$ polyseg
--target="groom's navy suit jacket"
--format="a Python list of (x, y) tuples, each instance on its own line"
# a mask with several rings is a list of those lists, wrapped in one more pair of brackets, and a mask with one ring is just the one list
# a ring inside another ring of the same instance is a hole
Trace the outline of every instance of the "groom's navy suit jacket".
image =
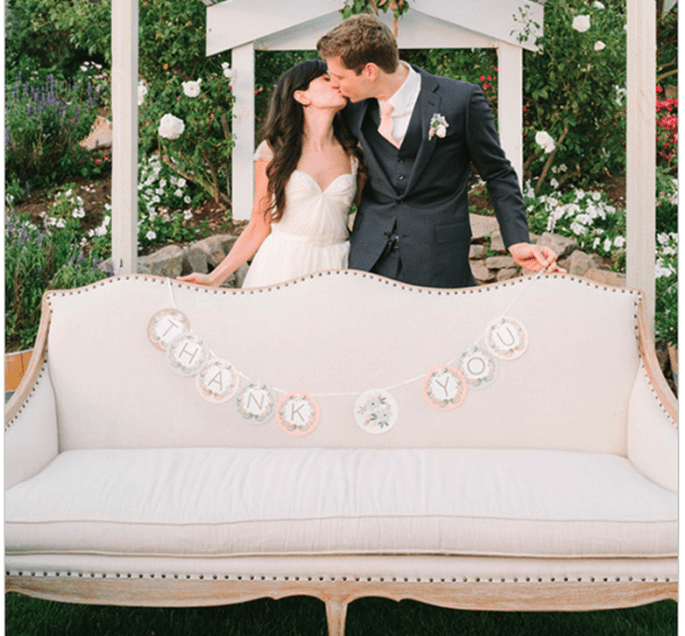
[[(341, 112), (345, 123), (362, 146), (369, 175), (355, 220), (352, 236), (349, 264), (350, 268), (371, 271), (379, 260), (387, 256), (389, 238), (396, 236), (402, 267), (400, 279), (415, 285), (452, 288), (477, 284), (469, 267), (470, 229), (467, 195), (471, 161), (486, 182), (506, 246), (529, 240), (525, 209), (516, 173), (500, 146), (491, 111), (479, 87), (475, 85), (432, 75), (414, 66), (421, 76), (421, 90), (404, 140), (399, 151), (376, 131), (379, 122), (377, 100), (370, 99), (350, 104)], [(444, 116), (449, 125), (443, 139), (436, 135), (429, 139), (430, 122), (435, 114)]]

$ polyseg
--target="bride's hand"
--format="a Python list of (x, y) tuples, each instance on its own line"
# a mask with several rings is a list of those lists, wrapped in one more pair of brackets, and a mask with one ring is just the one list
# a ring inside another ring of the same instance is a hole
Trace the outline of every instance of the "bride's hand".
[(211, 277), (207, 274), (203, 274), (195, 272), (186, 276), (181, 276), (177, 277), (178, 281), (193, 283), (201, 285), (212, 286), (212, 282)]

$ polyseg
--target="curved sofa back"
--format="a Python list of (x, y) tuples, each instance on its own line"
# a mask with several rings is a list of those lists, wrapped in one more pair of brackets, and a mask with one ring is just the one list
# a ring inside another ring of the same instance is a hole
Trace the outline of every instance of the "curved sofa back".
[[(85, 288), (51, 293), (46, 300), (52, 314), (48, 338), (48, 364), (55, 392), (60, 448), (195, 447), (470, 447), (547, 448), (626, 454), (626, 425), (629, 400), (639, 361), (636, 314), (641, 295), (638, 291), (609, 288), (568, 276), (544, 275), (536, 280), (521, 278), (491, 286), (458, 290), (440, 290), (407, 286), (365, 273), (348, 270), (317, 274), (269, 288), (249, 290), (206, 289), (151, 276), (116, 277)], [(288, 392), (303, 392), (313, 397), (321, 413), (318, 425), (306, 435), (289, 435), (274, 417), (259, 425), (245, 420), (236, 409), (236, 398), (213, 404), (201, 396), (194, 377), (183, 377), (170, 368), (166, 354), (151, 343), (147, 331), (152, 316), (172, 307), (186, 315), (192, 332), (201, 336), (214, 356), (230, 363), (239, 374), (241, 387), (258, 380), (273, 387), (276, 403)], [(440, 365), (449, 364), (484, 335), (490, 323), (504, 313), (516, 319), (527, 334), (527, 350), (516, 359), (498, 360), (496, 377), (487, 387), (469, 388), (461, 405), (448, 411), (434, 407), (424, 398), (424, 378)], [(384, 434), (369, 434), (356, 423), (355, 404), (361, 394), (372, 389), (387, 389), (395, 401), (396, 424)]]

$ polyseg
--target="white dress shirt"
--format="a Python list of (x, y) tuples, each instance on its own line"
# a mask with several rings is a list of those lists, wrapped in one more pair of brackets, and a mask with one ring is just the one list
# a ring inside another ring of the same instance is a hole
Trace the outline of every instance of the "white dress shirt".
[[(410, 65), (403, 61), (399, 62), (409, 70), (408, 74), (402, 85), (392, 97), (388, 101), (394, 106), (391, 114), (393, 121), (393, 131), (392, 135), (400, 147), (407, 132), (411, 117), (421, 89), (421, 79), (419, 74)], [(378, 100), (379, 104), (379, 113), (381, 105), (384, 101)]]

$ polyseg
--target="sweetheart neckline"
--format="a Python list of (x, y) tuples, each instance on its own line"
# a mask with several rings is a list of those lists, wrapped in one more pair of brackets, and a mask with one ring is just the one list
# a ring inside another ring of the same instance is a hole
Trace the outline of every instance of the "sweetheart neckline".
[(320, 192), (324, 193), (328, 191), (333, 184), (341, 178), (347, 176), (354, 177), (354, 172), (347, 173), (343, 173), (335, 178), (330, 182), (326, 188), (322, 188), (316, 179), (310, 174), (305, 171), (296, 168), (294, 172), (298, 172), (307, 176), (316, 185)]

